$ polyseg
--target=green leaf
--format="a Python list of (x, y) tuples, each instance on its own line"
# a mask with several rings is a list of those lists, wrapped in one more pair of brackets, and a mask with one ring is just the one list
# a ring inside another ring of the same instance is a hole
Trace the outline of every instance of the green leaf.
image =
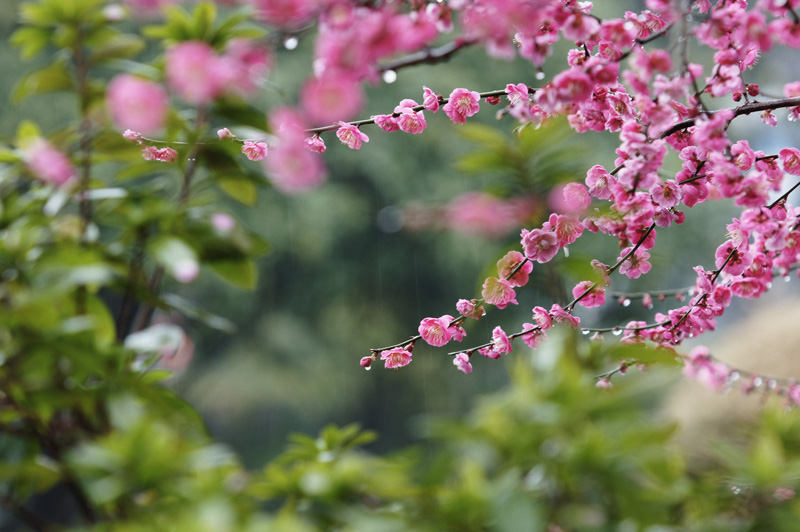
[(37, 27), (23, 27), (13, 33), (9, 40), (12, 46), (20, 49), (20, 55), (23, 60), (30, 60), (41, 52), (48, 45), (51, 33), (48, 29)]
[(255, 262), (251, 260), (225, 260), (210, 262), (206, 264), (218, 277), (238, 287), (248, 290), (252, 290), (257, 286), (258, 271)]
[(222, 190), (233, 199), (247, 206), (253, 207), (256, 203), (258, 198), (258, 190), (255, 184), (251, 181), (245, 178), (233, 176), (217, 178), (216, 180)]
[(617, 342), (602, 350), (604, 354), (613, 358), (628, 360), (634, 360), (638, 363), (648, 364), (652, 363), (670, 366), (675, 366), (680, 367), (684, 362), (671, 351), (666, 349), (651, 347), (644, 344), (625, 344)]
[(216, 5), (211, 2), (200, 2), (194, 9), (192, 27), (195, 36), (204, 40), (210, 36), (213, 24), (217, 15)]
[(197, 320), (209, 327), (231, 334), (237, 333), (237, 328), (235, 324), (227, 319), (212, 313), (193, 302), (183, 298), (175, 294), (165, 294), (163, 297), (164, 302), (184, 315), (189, 318)]
[(35, 123), (28, 120), (23, 120), (18, 127), (16, 137), (16, 143), (18, 147), (23, 148), (33, 140), (42, 136), (42, 132)]
[(0, 163), (16, 163), (21, 161), (22, 157), (14, 150), (6, 148), (0, 147)]
[(116, 59), (126, 59), (138, 55), (145, 47), (145, 41), (136, 35), (128, 34), (119, 34), (107, 40), (101, 47), (94, 48), (90, 56), (91, 63), (98, 63)]
[(198, 256), (192, 247), (182, 240), (173, 236), (161, 235), (151, 239), (147, 247), (148, 253), (160, 265), (175, 278), (183, 283), (193, 279), (199, 266)]
[(13, 103), (19, 103), (29, 97), (34, 95), (65, 90), (69, 90), (73, 88), (73, 82), (71, 74), (63, 61), (57, 61), (43, 68), (30, 73), (22, 77), (13, 89), (11, 96)]

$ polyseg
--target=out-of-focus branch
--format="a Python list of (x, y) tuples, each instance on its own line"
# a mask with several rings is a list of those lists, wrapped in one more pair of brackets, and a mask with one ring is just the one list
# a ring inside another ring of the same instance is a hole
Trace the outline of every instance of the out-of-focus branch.
[(459, 51), (477, 42), (476, 40), (462, 38), (458, 38), (444, 45), (434, 48), (429, 48), (409, 55), (384, 64), (378, 68), (381, 73), (388, 71), (396, 71), (403, 68), (420, 64), (433, 64), (447, 60)]

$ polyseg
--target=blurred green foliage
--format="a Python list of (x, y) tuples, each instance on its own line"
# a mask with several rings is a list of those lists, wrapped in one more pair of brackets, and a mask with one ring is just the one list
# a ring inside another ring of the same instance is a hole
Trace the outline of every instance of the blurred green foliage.
[[(409, 135), (374, 135), (365, 154), (330, 145), (331, 183), (296, 198), (278, 194), (232, 144), (192, 144), (213, 128), (185, 110), (171, 113), (165, 137), (189, 143), (174, 168), (142, 161), (139, 150), (108, 127), (103, 101), (107, 77), (123, 70), (160, 78), (159, 45), (196, 37), (218, 46), (235, 37), (263, 35), (238, 11), (217, 11), (211, 4), (169, 9), (167, 21), (140, 34), (137, 24), (108, 25), (101, 0), (40, 0), (22, 4), (19, 25), (4, 17), (0, 24), (25, 63), (0, 46), (1, 96), (17, 103), (0, 115), (0, 527), (4, 530), (189, 531), (545, 531), (792, 530), (800, 509), (794, 497), (800, 464), (800, 422), (795, 412), (766, 414), (748, 446), (723, 446), (718, 461), (693, 471), (682, 451), (670, 443), (674, 428), (659, 422), (655, 412), (661, 380), (644, 378), (609, 392), (596, 389), (593, 378), (608, 361), (632, 358), (662, 364), (670, 361), (624, 347), (580, 344), (565, 334), (535, 356), (520, 348), (508, 361), (483, 365), (469, 378), (455, 371), (448, 356), (434, 357), (420, 345), (413, 365), (401, 372), (364, 372), (356, 362), (367, 349), (413, 332), (421, 315), (451, 313), (454, 300), (477, 293), (482, 271), (488, 271), (518, 236), (491, 239), (446, 233), (387, 232), (375, 222), (380, 212), (422, 199), (437, 205), (466, 190), (488, 190), (499, 196), (534, 195), (543, 202), (554, 185), (581, 177), (588, 164), (606, 163), (558, 128), (513, 134), (498, 132), (488, 111), (454, 135), (445, 120), (431, 120), (424, 142)], [(294, 99), (297, 87), (310, 68), (310, 39), (302, 38), (298, 51), (282, 51), (265, 93), (247, 103), (233, 99), (214, 104), (213, 127), (234, 123), (266, 131), (265, 109)], [(93, 169), (78, 199), (31, 178), (23, 148), (43, 136)], [(459, 85), (486, 91), (512, 71), (517, 81), (531, 81), (536, 73), (529, 64), (489, 62), (480, 70), (469, 67), (484, 52), (473, 50), (434, 68), (439, 92)], [(520, 308), (555, 297), (584, 274), (588, 257), (574, 254), (538, 270)], [(402, 72), (397, 83), (370, 91), (370, 112), (381, 113), (421, 90), (418, 78), (434, 71), (424, 67)], [(172, 374), (159, 359), (165, 346), (184, 343), (182, 329), (194, 340), (196, 356), (188, 368)], [(186, 262), (202, 266), (204, 274), (190, 286), (178, 282)], [(223, 236), (210, 220), (217, 212), (231, 215), (237, 225)], [(468, 324), (469, 339), (488, 336), (488, 323)], [(86, 79), (75, 67), (76, 49), (85, 49)], [(625, 309), (586, 318), (622, 321)], [(318, 432), (319, 437), (295, 436), (281, 455), (288, 432)], [(539, 223), (543, 208), (532, 212), (530, 223)], [(700, 244), (716, 235), (693, 235)], [(162, 327), (147, 328), (154, 315)], [(520, 318), (511, 310), (500, 321)], [(474, 399), (488, 389), (501, 391)], [(592, 135), (596, 147), (607, 141)]]

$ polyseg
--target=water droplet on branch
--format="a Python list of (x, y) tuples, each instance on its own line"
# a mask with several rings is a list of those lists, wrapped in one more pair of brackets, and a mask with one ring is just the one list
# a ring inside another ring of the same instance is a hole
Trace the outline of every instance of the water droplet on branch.
[(397, 75), (396, 71), (392, 70), (387, 70), (383, 73), (382, 78), (385, 83), (390, 84), (394, 83), (397, 79)]
[(288, 50), (292, 50), (296, 49), (299, 43), (299, 39), (295, 36), (291, 36), (284, 39), (283, 44), (284, 48)]

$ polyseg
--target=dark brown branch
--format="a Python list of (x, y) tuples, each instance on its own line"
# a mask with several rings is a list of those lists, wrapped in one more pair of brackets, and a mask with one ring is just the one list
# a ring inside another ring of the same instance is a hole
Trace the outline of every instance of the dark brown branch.
[[(750, 114), (756, 112), (772, 110), (783, 108), (796, 107), (800, 106), (800, 97), (796, 97), (763, 102), (758, 102), (748, 103), (735, 108), (731, 109), (734, 113), (734, 118), (743, 115)], [(685, 120), (674, 125), (660, 135), (661, 140), (679, 131), (686, 129), (695, 125), (696, 119), (693, 118)], [(709, 116), (717, 113), (721, 111), (709, 111), (702, 114)]]
[(447, 60), (456, 53), (462, 49), (476, 43), (477, 41), (469, 39), (460, 38), (436, 48), (429, 48), (384, 64), (378, 68), (381, 73), (388, 71), (395, 71), (405, 67), (421, 64), (433, 64)]

